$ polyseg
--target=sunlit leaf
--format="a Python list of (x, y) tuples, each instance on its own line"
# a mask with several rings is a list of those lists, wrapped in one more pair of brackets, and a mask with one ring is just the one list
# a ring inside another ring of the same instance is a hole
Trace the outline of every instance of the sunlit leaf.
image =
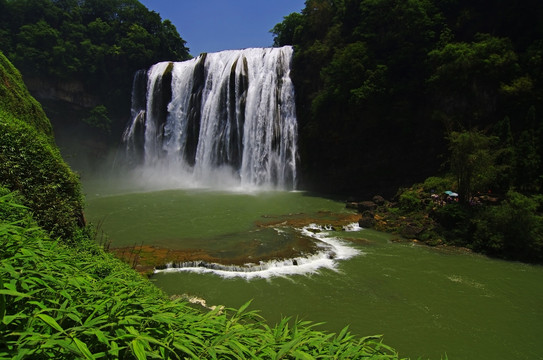
[(55, 319), (54, 320), (51, 316), (41, 313), (43, 314), (37, 314), (36, 316), (46, 323), (48, 325), (54, 329), (60, 332), (64, 332), (64, 329), (57, 323)]

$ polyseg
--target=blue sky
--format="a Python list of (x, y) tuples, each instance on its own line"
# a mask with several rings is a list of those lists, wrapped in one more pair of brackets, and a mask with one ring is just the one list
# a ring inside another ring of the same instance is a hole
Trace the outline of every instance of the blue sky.
[(293, 12), (300, 12), (304, 7), (305, 0), (140, 0), (149, 10), (153, 10), (160, 14), (163, 20), (168, 19), (175, 25), (182, 38), (186, 41), (192, 55), (196, 56), (203, 52), (213, 52), (230, 49), (239, 49), (251, 47), (267, 47), (273, 44), (273, 35), (269, 32), (277, 23), (282, 21), (283, 17)]

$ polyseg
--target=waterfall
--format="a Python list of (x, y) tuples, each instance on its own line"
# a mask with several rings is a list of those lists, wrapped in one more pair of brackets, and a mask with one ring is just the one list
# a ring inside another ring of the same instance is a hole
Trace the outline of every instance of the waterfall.
[(184, 62), (164, 62), (156, 64), (146, 71), (141, 71), (135, 74), (132, 99), (132, 118), (123, 135), (123, 143), (128, 163), (138, 167), (159, 180), (169, 179), (185, 185), (206, 186), (218, 185), (282, 189), (292, 189), (296, 187), (297, 125), (295, 114), (294, 89), (290, 76), (290, 69), (293, 53), (292, 47), (275, 48), (256, 48), (208, 53)]

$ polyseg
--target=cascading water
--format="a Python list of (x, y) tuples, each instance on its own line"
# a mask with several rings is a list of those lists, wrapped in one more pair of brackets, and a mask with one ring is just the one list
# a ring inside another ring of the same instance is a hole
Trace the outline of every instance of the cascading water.
[(297, 127), (295, 113), (294, 88), (289, 76), (293, 51), (291, 47), (275, 48), (256, 48), (205, 54), (186, 62), (164, 62), (153, 65), (147, 72), (137, 72), (134, 81), (132, 103), (132, 119), (123, 136), (127, 158), (131, 164), (136, 164), (149, 176), (162, 181), (166, 179), (178, 185), (292, 189), (296, 187)]
[[(179, 272), (186, 271), (202, 273), (213, 273), (227, 278), (238, 277), (242, 277), (247, 279), (258, 278), (266, 278), (291, 274), (305, 274), (314, 272), (321, 268), (335, 269), (338, 260), (345, 260), (357, 255), (361, 255), (361, 252), (347, 245), (340, 239), (329, 234), (333, 229), (314, 224), (310, 224), (298, 230), (305, 236), (317, 240), (320, 250), (313, 254), (287, 259), (279, 259), (268, 261), (261, 261), (258, 263), (249, 263), (242, 265), (227, 265), (202, 261), (193, 261), (167, 264), (155, 269), (155, 273), (166, 272)], [(343, 228), (346, 231), (359, 231), (362, 229), (356, 224), (350, 224)]]

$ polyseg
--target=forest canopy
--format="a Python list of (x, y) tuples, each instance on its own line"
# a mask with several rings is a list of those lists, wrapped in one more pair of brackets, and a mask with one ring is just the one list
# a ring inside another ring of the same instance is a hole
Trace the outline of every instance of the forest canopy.
[[(46, 111), (53, 124), (69, 121), (72, 125), (84, 123), (98, 133), (98, 138), (110, 138), (113, 142), (117, 141), (129, 114), (132, 79), (136, 71), (161, 61), (181, 61), (190, 58), (189, 50), (173, 24), (168, 20), (162, 20), (159, 14), (149, 10), (137, 0), (95, 0), (91, 1), (69, 0), (0, 0), (0, 50), (22, 73), (27, 84), (35, 97), (43, 103)], [(77, 113), (70, 113), (64, 105), (52, 104), (45, 101), (56, 100), (52, 95), (41, 96), (40, 91), (45, 92), (64, 83), (69, 92), (79, 91), (77, 104), (69, 104)], [(96, 123), (96, 112), (101, 113), (103, 121)]]
[(308, 0), (301, 12), (288, 15), (272, 29), (275, 46), (292, 45), (296, 48), (293, 75), (296, 88), (302, 158), (306, 185), (318, 188), (332, 181), (339, 192), (360, 193), (362, 183), (377, 191), (385, 191), (418, 181), (438, 172), (448, 154), (448, 136), (455, 131), (480, 131), (489, 136), (497, 136), (510, 147), (510, 156), (498, 160), (509, 161), (509, 173), (493, 186), (502, 191), (511, 186), (532, 191), (541, 189), (543, 177), (543, 114), (543, 3), (539, 1), (500, 1), (489, 5), (486, 1), (448, 0)]
[(136, 0), (104, 0), (88, 1), (66, 0), (0, 0), (0, 30), (2, 41), (2, 51), (23, 73), (31, 75), (48, 75), (61, 78), (80, 77), (87, 81), (106, 75), (132, 78), (134, 69), (144, 68), (160, 60), (187, 59), (189, 55), (185, 42), (179, 35), (174, 25), (168, 20), (163, 21), (157, 13), (149, 10)]

